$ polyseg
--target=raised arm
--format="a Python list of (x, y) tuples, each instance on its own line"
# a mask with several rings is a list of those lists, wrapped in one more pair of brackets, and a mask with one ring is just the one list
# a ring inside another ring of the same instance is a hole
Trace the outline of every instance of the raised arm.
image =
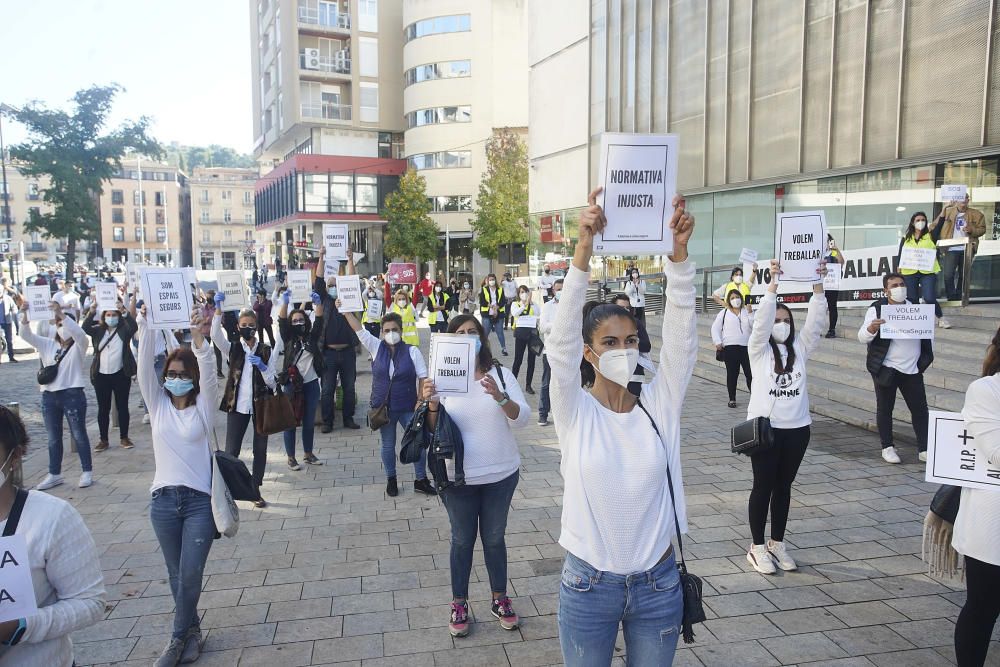
[[(829, 320), (829, 312), (822, 281), (813, 285), (814, 293), (809, 303), (805, 326), (797, 338), (802, 346), (807, 358), (818, 346), (823, 335), (828, 330)], [(825, 274), (825, 262), (820, 270)]]
[(75, 342), (76, 353), (80, 356), (81, 360), (85, 360), (87, 353), (90, 340), (89, 337), (76, 321), (69, 317), (63, 316), (61, 322), (63, 326)]
[(212, 343), (218, 348), (223, 356), (228, 360), (229, 357), (231, 345), (227, 335), (222, 326), (223, 309), (224, 295), (218, 292), (215, 296), (215, 310), (212, 321), (211, 330)]
[(997, 417), (996, 406), (1000, 398), (996, 388), (996, 379), (992, 377), (985, 377), (974, 381), (968, 388), (962, 414), (967, 429), (975, 438), (975, 447), (986, 456), (990, 465), (994, 467), (1000, 467), (1000, 421)]
[(754, 323), (748, 343), (749, 354), (751, 358), (758, 358), (764, 356), (768, 353), (770, 339), (777, 307), (777, 292), (780, 270), (776, 261), (772, 261), (771, 268), (771, 282), (767, 290), (758, 303), (754, 312)]
[(145, 315), (145, 307), (144, 305), (137, 320), (138, 330), (138, 348), (136, 356), (137, 370), (137, 380), (142, 397), (152, 417), (154, 418), (159, 408), (159, 399), (161, 390), (154, 366), (156, 347), (155, 337), (159, 332), (149, 328)]

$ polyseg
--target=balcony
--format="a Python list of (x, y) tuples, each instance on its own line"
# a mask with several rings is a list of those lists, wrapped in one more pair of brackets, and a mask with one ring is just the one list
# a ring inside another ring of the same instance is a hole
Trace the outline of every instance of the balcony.
[(324, 76), (328, 75), (342, 78), (351, 76), (352, 66), (349, 48), (337, 52), (331, 56), (318, 55), (318, 49), (307, 49), (300, 51), (300, 71), (304, 74), (310, 74), (318, 76)]
[(318, 119), (331, 121), (350, 122), (352, 119), (352, 107), (349, 105), (329, 103), (321, 104), (303, 104), (301, 107), (301, 114), (302, 118)]
[(298, 7), (298, 23), (307, 30), (324, 31), (349, 32), (351, 28), (351, 16), (347, 10), (348, 6), (346, 2), (339, 7), (329, 2), (319, 2), (304, 0), (300, 0)]

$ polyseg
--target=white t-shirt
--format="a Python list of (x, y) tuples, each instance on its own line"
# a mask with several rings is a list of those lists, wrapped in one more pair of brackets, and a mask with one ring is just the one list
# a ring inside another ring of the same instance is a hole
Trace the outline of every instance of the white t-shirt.
[(116, 330), (108, 330), (99, 342), (97, 349), (101, 350), (99, 366), (99, 373), (105, 375), (110, 375), (116, 373), (123, 368), (123, 342)]
[(734, 314), (728, 307), (718, 313), (713, 323), (711, 330), (713, 345), (734, 346), (748, 346), (753, 324), (753, 316), (745, 309), (741, 308), (738, 315)]
[[(911, 375), (919, 373), (918, 363), (921, 352), (921, 341), (917, 339), (891, 339), (890, 344), (883, 363), (884, 366), (895, 369), (904, 374)], [(868, 308), (864, 321), (859, 331), (858, 337), (860, 342), (867, 344), (874, 340), (876, 335), (869, 332), (868, 327), (877, 317), (876, 310), (874, 306)], [(909, 304), (908, 300), (903, 302)]]
[[(954, 526), (952, 545), (959, 553), (993, 565), (1000, 565), (1000, 491), (963, 488), (957, 517)], [(995, 375), (975, 380), (968, 388), (962, 414), (967, 430), (975, 439), (975, 445), (979, 454), (985, 456), (992, 467), (1000, 468), (1000, 419), (997, 412), (997, 406), (1000, 402), (1000, 376)]]
[[(382, 340), (373, 336), (366, 329), (362, 328), (356, 332), (360, 342), (368, 352), (373, 362), (379, 350), (384, 344)], [(422, 379), (427, 377), (427, 368), (421, 352), (417, 346), (409, 345), (408, 347), (409, 355), (416, 371), (417, 378)], [(390, 356), (389, 365), (389, 372), (390, 376), (394, 375), (395, 370), (393, 362)]]
[[(68, 317), (63, 319), (63, 325), (74, 343), (64, 355), (58, 369), (56, 379), (51, 383), (39, 386), (40, 391), (60, 391), (65, 389), (85, 387), (85, 376), (83, 371), (89, 344), (89, 338), (75, 321)], [(38, 351), (42, 364), (46, 366), (55, 363), (55, 358), (61, 347), (55, 339), (38, 335), (29, 324), (21, 328), (20, 337)], [(49, 326), (51, 331), (55, 336), (56, 326)]]

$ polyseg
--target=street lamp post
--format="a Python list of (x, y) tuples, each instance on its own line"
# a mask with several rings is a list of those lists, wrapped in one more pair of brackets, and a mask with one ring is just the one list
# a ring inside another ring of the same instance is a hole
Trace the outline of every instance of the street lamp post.
[[(6, 156), (2, 130), (2, 121), (4, 112), (11, 111), (10, 107), (0, 104), (0, 170), (3, 181), (3, 222), (8, 243), (12, 243), (12, 225), (10, 213), (9, 196), (9, 188), (6, 170)], [(12, 282), (14, 278), (13, 263), (13, 257), (12, 253), (8, 252), (8, 259), (11, 277)]]

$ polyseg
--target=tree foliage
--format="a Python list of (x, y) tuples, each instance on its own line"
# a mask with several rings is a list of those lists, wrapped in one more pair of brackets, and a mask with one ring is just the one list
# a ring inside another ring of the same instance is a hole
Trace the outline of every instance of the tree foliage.
[(100, 239), (100, 221), (97, 203), (103, 186), (121, 166), (121, 158), (127, 151), (135, 151), (154, 158), (161, 154), (161, 146), (148, 135), (149, 121), (145, 116), (136, 121), (128, 121), (106, 133), (105, 128), (114, 98), (121, 88), (115, 84), (107, 86), (94, 86), (78, 91), (72, 98), (74, 108), (71, 112), (47, 108), (40, 102), (31, 102), (14, 113), (14, 118), (28, 129), (27, 141), (10, 148), (12, 157), (20, 162), (19, 171), (28, 176), (48, 176), (49, 186), (42, 190), (42, 199), (53, 206), (52, 212), (42, 214), (33, 209), (25, 227), (28, 232), (39, 232), (45, 238), (67, 239), (67, 278), (72, 274), (77, 241)]
[(424, 178), (411, 168), (401, 177), (398, 189), (385, 198), (384, 214), (387, 222), (384, 246), (385, 256), (420, 261), (434, 260), (437, 256), (439, 243), (437, 226), (429, 216), (432, 206), (426, 195), (426, 183)]
[(475, 218), (470, 222), (474, 232), (473, 246), (484, 258), (497, 258), (497, 248), (505, 244), (526, 242), (528, 238), (528, 167), (527, 148), (520, 135), (510, 128), (497, 129), (486, 144), (487, 168), (480, 183)]
[(252, 156), (239, 153), (232, 148), (214, 144), (206, 147), (188, 146), (173, 141), (165, 150), (167, 164), (176, 167), (189, 174), (198, 167), (253, 168), (257, 166)]

